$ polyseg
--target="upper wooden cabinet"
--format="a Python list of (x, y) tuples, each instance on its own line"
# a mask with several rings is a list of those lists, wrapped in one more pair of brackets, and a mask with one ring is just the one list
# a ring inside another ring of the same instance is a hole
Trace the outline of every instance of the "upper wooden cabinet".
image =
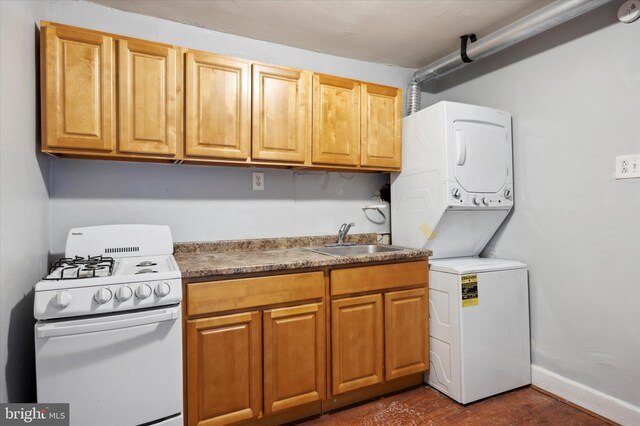
[(42, 66), (42, 102), (43, 140), (42, 149), (47, 152), (57, 148), (108, 151), (113, 151), (115, 144), (115, 132), (114, 49), (112, 37), (67, 28), (45, 27), (41, 30), (43, 35)]
[(119, 76), (119, 151), (127, 153), (168, 155), (173, 156), (177, 153), (178, 132), (180, 132), (178, 86), (177, 49), (167, 46), (124, 40), (118, 40), (119, 62), (118, 72)]
[(42, 44), (42, 97), (43, 151), (50, 153), (115, 158), (176, 158), (180, 152), (182, 129), (181, 113), (182, 103), (181, 95), (182, 63), (178, 48), (157, 43), (146, 42), (55, 24), (43, 23), (41, 36)]
[(360, 82), (321, 74), (313, 74), (313, 135), (312, 158), (313, 163), (348, 165), (353, 166), (359, 164), (360, 148)]
[(247, 159), (250, 154), (251, 119), (250, 114), (250, 63), (210, 53), (186, 52), (185, 63), (186, 72), (185, 105), (185, 155), (227, 159)]
[(42, 151), (57, 156), (207, 164), (219, 164), (357, 171), (399, 171), (401, 166), (401, 93), (399, 89), (292, 68), (270, 65), (43, 21), (41, 25), (41, 59)]
[(365, 83), (337, 77), (315, 74), (313, 81), (313, 145), (312, 160), (314, 164), (323, 164), (361, 167), (365, 169), (380, 169), (399, 170), (401, 165), (401, 91), (396, 88)]
[(269, 160), (301, 163), (305, 161), (310, 139), (310, 131), (309, 127), (311, 80), (308, 72), (296, 69), (253, 64), (252, 111), (253, 132), (252, 137), (252, 158), (258, 160)]
[(361, 165), (369, 167), (378, 167), (399, 169), (401, 165), (401, 144), (402, 136), (401, 125), (402, 121), (401, 90), (396, 88), (365, 83), (362, 87), (362, 113), (361, 122), (362, 134)]

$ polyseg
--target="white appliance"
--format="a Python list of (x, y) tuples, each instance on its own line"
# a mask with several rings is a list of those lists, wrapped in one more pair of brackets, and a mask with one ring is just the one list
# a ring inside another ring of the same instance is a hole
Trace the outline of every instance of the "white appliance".
[(401, 174), (392, 174), (391, 195), (391, 212), (393, 244), (410, 247), (431, 249), (434, 258), (443, 258), (479, 255), (513, 206), (513, 188), (511, 130), (511, 116), (505, 112), (483, 107), (450, 102), (440, 102), (403, 119), (402, 151), (403, 165)]
[(483, 107), (450, 102), (440, 102), (403, 119), (402, 172), (391, 176), (392, 242), (396, 245), (433, 250), (430, 262), (430, 372), (425, 374), (425, 381), (455, 400), (464, 404), (530, 383), (530, 366), (527, 274), (526, 265), (518, 262), (477, 257), (513, 207), (513, 187), (511, 129), (511, 116), (505, 112)]
[(173, 255), (173, 241), (168, 227), (152, 225), (113, 225), (71, 229), (68, 235), (65, 256), (53, 265), (49, 274), (35, 286), (34, 314), (37, 320), (35, 328), (37, 392), (39, 403), (70, 403), (70, 425), (84, 426), (183, 425), (182, 400), (181, 274)]
[(429, 285), (430, 311), (430, 369), (425, 378), (428, 384), (460, 403), (465, 404), (531, 383), (528, 295), (527, 270), (525, 264), (514, 261), (478, 258), (434, 259), (430, 265)]

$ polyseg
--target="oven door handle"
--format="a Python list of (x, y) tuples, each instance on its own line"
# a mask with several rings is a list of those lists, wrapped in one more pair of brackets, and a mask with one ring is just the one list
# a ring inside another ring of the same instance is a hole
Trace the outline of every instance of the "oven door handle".
[(110, 316), (103, 321), (84, 324), (73, 324), (65, 325), (60, 323), (40, 324), (36, 324), (36, 333), (38, 338), (44, 338), (67, 335), (80, 334), (118, 329), (138, 326), (179, 319), (179, 306), (174, 308), (164, 309), (159, 313), (156, 311), (150, 314), (130, 318), (120, 319), (116, 316)]

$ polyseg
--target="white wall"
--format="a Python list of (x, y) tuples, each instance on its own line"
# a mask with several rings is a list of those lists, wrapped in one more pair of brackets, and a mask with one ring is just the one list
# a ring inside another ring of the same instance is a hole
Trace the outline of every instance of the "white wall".
[[(357, 224), (352, 232), (388, 232), (390, 224), (376, 225), (366, 219), (361, 207), (371, 202), (372, 196), (389, 177), (385, 174), (345, 174), (265, 169), (265, 192), (251, 192), (251, 172), (257, 170), (206, 166), (181, 166), (56, 159), (52, 161), (52, 235), (51, 248), (54, 253), (63, 251), (67, 232), (71, 227), (111, 223), (160, 223), (170, 225), (175, 241), (231, 239), (238, 238), (289, 236), (335, 233), (342, 222), (353, 221)], [(149, 17), (123, 12), (86, 2), (56, 2), (51, 4), (50, 17), (52, 21), (271, 63), (290, 66), (404, 88), (412, 74), (412, 70), (342, 58), (225, 34)]]
[(40, 133), (36, 131), (37, 107), (37, 23), (46, 8), (45, 2), (0, 2), (0, 142), (0, 398), (0, 402), (34, 400), (33, 286), (46, 271), (49, 242), (49, 197), (47, 188), (49, 177), (49, 160), (37, 151), (36, 141)]
[(640, 188), (640, 180), (615, 181), (614, 176), (614, 159), (616, 155), (640, 153), (640, 48), (640, 21), (627, 25), (617, 22), (615, 15), (620, 2), (614, 3), (480, 62), (437, 83), (437, 94), (423, 93), (422, 106), (440, 100), (449, 100), (490, 106), (512, 112), (513, 118), (515, 209), (484, 252), (487, 256), (520, 260), (528, 263), (531, 303), (532, 358), (536, 366), (614, 398), (619, 408), (630, 416), (617, 420), (631, 424), (640, 421)]
[[(53, 160), (52, 220), (52, 253), (63, 252), (67, 234), (70, 227), (115, 223), (156, 223), (170, 225), (174, 241), (191, 241), (288, 236), (335, 234), (343, 222), (356, 222), (352, 232), (389, 232), (389, 223), (378, 225), (366, 220), (361, 207), (372, 203), (371, 197), (388, 179), (388, 174), (350, 174), (264, 169), (176, 165), (112, 163), (97, 161)], [(265, 191), (253, 192), (251, 186), (252, 171), (263, 171), (265, 175)], [(376, 213), (369, 213), (373, 219), (378, 220)]]

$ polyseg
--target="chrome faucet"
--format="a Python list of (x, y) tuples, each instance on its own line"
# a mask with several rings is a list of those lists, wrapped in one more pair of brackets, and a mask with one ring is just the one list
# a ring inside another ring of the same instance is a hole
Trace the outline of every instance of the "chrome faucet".
[(354, 221), (350, 223), (343, 223), (338, 232), (336, 244), (345, 244), (344, 240), (348, 233), (351, 227), (355, 226), (355, 225)]

